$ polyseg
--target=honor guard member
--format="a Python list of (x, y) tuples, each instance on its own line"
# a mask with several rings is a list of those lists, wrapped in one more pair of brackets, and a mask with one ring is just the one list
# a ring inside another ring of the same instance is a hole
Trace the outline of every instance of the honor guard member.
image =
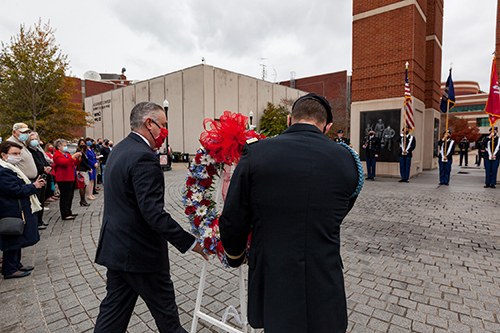
[(364, 142), (362, 148), (365, 149), (365, 154), (367, 169), (367, 179), (373, 181), (375, 176), (376, 170), (376, 160), (380, 153), (380, 139), (375, 135), (375, 131), (370, 127), (369, 134), (366, 138), (365, 136)]
[(348, 323), (345, 291), (340, 252), (340, 225), (356, 200), (358, 177), (357, 165), (352, 155), (343, 145), (334, 143), (325, 134), (332, 125), (332, 115), (330, 106), (324, 97), (314, 94), (308, 94), (298, 99), (293, 105), (291, 114), (288, 118), (288, 129), (276, 137), (247, 144), (232, 177), (220, 221), (221, 240), (230, 266), (237, 267), (244, 261), (249, 233), (253, 232), (248, 261), (248, 321), (253, 328), (264, 328), (266, 333), (298, 333), (345, 332)]
[(459, 166), (462, 166), (464, 157), (465, 159), (465, 166), (468, 166), (468, 152), (470, 145), (470, 143), (465, 136), (464, 136), (462, 140), (459, 144), (460, 155), (460, 159)]
[(497, 175), (500, 161), (500, 145), (498, 135), (498, 127), (494, 127), (493, 132), (492, 132), (490, 127), (490, 135), (486, 137), (483, 141), (486, 153), (484, 157), (484, 162), (486, 174), (485, 183), (485, 188), (496, 188)]
[(348, 139), (344, 137), (343, 138), (343, 133), (344, 134), (342, 130), (340, 130), (337, 133), (337, 137), (333, 140), (338, 143), (341, 142), (346, 143), (344, 144), (350, 145), (350, 143)]
[(481, 159), (485, 156), (482, 156), (486, 153), (485, 151), (483, 142), (484, 138), (482, 137), (476, 141), (476, 147), (478, 152), (477, 156), (477, 160), (476, 165), (479, 167), (481, 163)]
[(442, 139), (438, 141), (439, 157), (438, 155), (440, 181), (439, 185), (449, 185), (450, 177), (451, 170), (453, 161), (453, 153), (455, 148), (455, 144), (454, 140), (451, 140), (451, 133), (449, 129), (448, 131), (443, 133)]
[(411, 166), (412, 152), (416, 146), (416, 141), (414, 137), (408, 133), (410, 128), (406, 127), (402, 129), (402, 133), (399, 139), (399, 151), (398, 153), (399, 157), (401, 180), (398, 182), (404, 182), (408, 183), (409, 179)]

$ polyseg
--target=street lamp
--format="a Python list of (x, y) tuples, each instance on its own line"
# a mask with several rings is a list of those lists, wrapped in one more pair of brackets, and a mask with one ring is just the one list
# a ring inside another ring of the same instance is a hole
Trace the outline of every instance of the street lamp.
[[(168, 140), (168, 135), (166, 139), (167, 151), (167, 165), (166, 170), (169, 171), (171, 170), (171, 158), (169, 145)], [(167, 99), (165, 99), (163, 103), (164, 108), (167, 121), (166, 128), (168, 131), (168, 113), (169, 103)]]

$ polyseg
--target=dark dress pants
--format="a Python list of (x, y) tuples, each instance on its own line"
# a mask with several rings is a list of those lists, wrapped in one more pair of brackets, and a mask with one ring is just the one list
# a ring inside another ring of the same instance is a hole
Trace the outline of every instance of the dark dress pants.
[(448, 162), (443, 162), (440, 158), (439, 160), (439, 169), (440, 179), (440, 183), (447, 184), (449, 184), (450, 178), (451, 169), (453, 161), (451, 160), (446, 161)]
[(488, 185), (496, 185), (497, 181), (498, 168), (499, 166), (500, 160), (489, 160), (489, 158), (485, 158), (484, 161), (485, 170), (486, 174), (485, 184)]
[(2, 273), (2, 275), (10, 275), (18, 271), (22, 266), (21, 261), (20, 263), (21, 257), (21, 249), (17, 249), (19, 250), (8, 250), (3, 252)]
[(74, 181), (59, 181), (58, 185), (60, 192), (60, 200), (59, 200), (61, 216), (63, 220), (72, 215), (72, 204), (74, 193)]
[(411, 157), (406, 156), (402, 156), (400, 158), (399, 156), (400, 168), (401, 179), (403, 180), (407, 180), (409, 179), (411, 164)]
[(38, 219), (38, 225), (42, 225), (44, 223), (43, 221), (44, 205), (46, 198), (46, 190), (47, 186), (45, 186), (37, 190), (37, 197), (40, 202), (42, 209), (37, 213)]
[(459, 164), (462, 165), (464, 164), (462, 164), (464, 157), (465, 159), (465, 166), (469, 165), (468, 164), (468, 152), (469, 151), (465, 152), (460, 151), (460, 160)]
[(177, 306), (175, 301), (174, 287), (168, 270), (151, 273), (136, 273), (126, 272), (108, 269), (107, 276), (107, 294), (100, 306), (100, 312), (96, 321), (96, 325), (94, 333), (117, 333), (125, 332), (126, 330), (139, 295), (144, 300), (154, 319), (160, 333), (187, 333), (180, 325)]
[(375, 172), (376, 166), (376, 157), (366, 157), (367, 171), (367, 177), (370, 178), (374, 178), (375, 176), (376, 170)]

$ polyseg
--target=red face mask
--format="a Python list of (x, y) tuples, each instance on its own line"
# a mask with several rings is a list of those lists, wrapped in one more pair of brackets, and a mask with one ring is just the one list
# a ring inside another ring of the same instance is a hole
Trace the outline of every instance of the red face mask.
[(152, 149), (156, 152), (157, 152), (163, 144), (168, 135), (168, 130), (159, 126), (153, 119), (152, 121), (159, 129), (160, 127), (160, 132), (159, 136), (155, 138), (151, 132), (152, 131), (149, 131), (154, 140), (155, 144), (155, 148)]
[(52, 153), (54, 153), (55, 149), (53, 148), (48, 148), (48, 151)]

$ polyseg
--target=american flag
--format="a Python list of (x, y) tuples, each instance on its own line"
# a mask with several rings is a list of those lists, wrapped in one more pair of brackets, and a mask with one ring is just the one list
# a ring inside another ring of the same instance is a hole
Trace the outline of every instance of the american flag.
[(405, 99), (404, 107), (405, 111), (405, 122), (407, 123), (404, 125), (408, 127), (410, 132), (413, 131), (415, 126), (414, 121), (414, 114), (412, 104), (412, 98), (409, 84), (408, 75), (408, 68), (406, 68), (405, 75), (406, 76), (405, 81), (405, 95), (404, 93)]

